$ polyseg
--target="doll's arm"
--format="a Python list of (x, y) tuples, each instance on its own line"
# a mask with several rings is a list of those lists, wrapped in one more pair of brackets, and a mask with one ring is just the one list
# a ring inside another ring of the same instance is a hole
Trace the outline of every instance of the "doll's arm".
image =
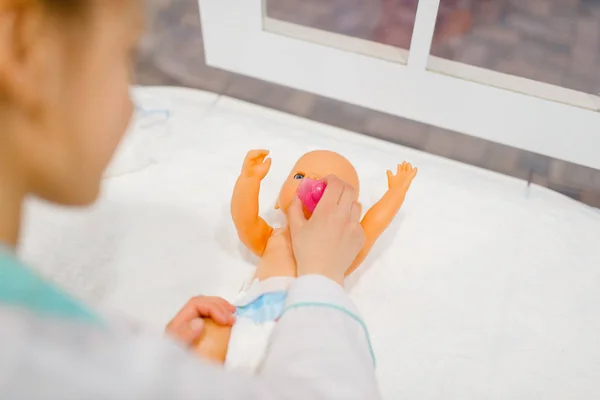
[(260, 150), (256, 150), (248, 153), (244, 163), (242, 173), (236, 182), (232, 198), (231, 207), (231, 213), (234, 224), (237, 230), (238, 236), (242, 243), (256, 255), (262, 257), (269, 239), (274, 230), (259, 215), (259, 196), (261, 180), (266, 176), (270, 166), (270, 159), (264, 159), (269, 152)]
[(405, 199), (408, 190), (413, 180), (417, 173), (417, 169), (412, 167), (411, 164), (405, 162), (398, 166), (396, 176), (388, 170), (388, 184), (389, 188), (385, 195), (366, 213), (361, 223), (365, 233), (366, 240), (363, 248), (346, 274), (346, 277), (357, 269), (367, 256), (377, 240), (394, 219), (401, 207)]

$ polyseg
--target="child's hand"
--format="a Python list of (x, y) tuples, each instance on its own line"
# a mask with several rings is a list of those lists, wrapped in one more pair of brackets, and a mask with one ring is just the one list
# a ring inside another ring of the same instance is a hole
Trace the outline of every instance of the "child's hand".
[(242, 175), (249, 178), (256, 178), (260, 180), (264, 179), (270, 168), (271, 164), (271, 159), (269, 158), (265, 159), (269, 153), (269, 150), (253, 150), (248, 152), (243, 164), (242, 171)]
[(204, 329), (204, 323), (203, 318), (209, 318), (218, 324), (225, 325), (231, 325), (235, 322), (234, 313), (236, 308), (225, 300), (221, 298), (215, 297), (198, 296), (191, 299), (181, 310), (166, 327), (165, 332), (170, 335), (178, 339), (187, 345), (191, 345), (202, 333)]
[(400, 189), (405, 192), (409, 187), (417, 174), (418, 170), (417, 168), (413, 168), (411, 164), (407, 162), (402, 162), (404, 163), (398, 165), (396, 174), (394, 175), (392, 171), (388, 170), (387, 173), (388, 181), (388, 185), (389, 189)]
[(324, 178), (327, 187), (311, 218), (307, 220), (304, 214), (302, 202), (296, 197), (289, 210), (288, 217), (293, 250), (297, 265), (298, 276), (315, 274), (327, 277), (337, 282), (343, 286), (345, 273), (350, 267), (365, 244), (365, 233), (360, 223), (361, 207), (356, 201), (356, 192), (354, 188), (333, 176)]

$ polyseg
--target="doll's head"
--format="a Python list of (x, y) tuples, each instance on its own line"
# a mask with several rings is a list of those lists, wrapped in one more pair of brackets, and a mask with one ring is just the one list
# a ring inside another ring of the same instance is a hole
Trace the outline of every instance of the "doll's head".
[(355, 188), (357, 197), (359, 192), (359, 180), (356, 170), (350, 162), (340, 154), (331, 151), (321, 150), (317, 150), (305, 154), (295, 164), (283, 185), (276, 204), (276, 208), (281, 210), (285, 213), (289, 207), (293, 199), (297, 196), (298, 188), (304, 178), (310, 178), (316, 180), (321, 179), (329, 175), (334, 175)]

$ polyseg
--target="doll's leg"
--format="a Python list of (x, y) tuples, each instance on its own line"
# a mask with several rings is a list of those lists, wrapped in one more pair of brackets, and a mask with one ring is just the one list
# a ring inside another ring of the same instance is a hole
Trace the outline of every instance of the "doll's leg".
[(203, 358), (222, 364), (225, 362), (232, 327), (220, 325), (216, 323), (211, 319), (204, 319), (205, 324), (204, 331), (200, 338), (195, 341), (193, 345), (193, 350)]

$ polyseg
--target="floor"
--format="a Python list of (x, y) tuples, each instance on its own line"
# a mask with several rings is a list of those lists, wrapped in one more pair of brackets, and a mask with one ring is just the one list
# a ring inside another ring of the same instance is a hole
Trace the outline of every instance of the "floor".
[(346, 284), (368, 327), (377, 359), (377, 372), (384, 399), (430, 399), (551, 400), (600, 398), (600, 319), (598, 315), (600, 271), (600, 211), (536, 185), (526, 188), (520, 180), (436, 156), (209, 92), (172, 88), (135, 90), (137, 118), (105, 180), (102, 197), (93, 209), (68, 210), (32, 200), (27, 209), (27, 222), (23, 234), (22, 256), (43, 274), (84, 299), (148, 323), (160, 334), (164, 325), (189, 297), (207, 293), (232, 299), (253, 270), (253, 261), (239, 243), (229, 213), (231, 191), (247, 149), (269, 147), (274, 164), (261, 186), (261, 215), (272, 224), (277, 220), (273, 205), (282, 182), (298, 156), (313, 148), (335, 149), (351, 159), (361, 178), (361, 201), (367, 209), (387, 190), (385, 170), (406, 159), (420, 168), (398, 217), (379, 240), (364, 264)]
[[(136, 70), (138, 83), (146, 85), (175, 85), (201, 89), (237, 98), (338, 127), (376, 137), (512, 176), (553, 189), (588, 204), (600, 207), (600, 172), (588, 168), (359, 107), (209, 67), (204, 60), (197, 0), (152, 0), (148, 3), (149, 28), (142, 44)], [(592, 92), (600, 91), (599, 65), (600, 45), (600, 8), (598, 0), (448, 0), (443, 0), (432, 51), (434, 55), (567, 87)], [(267, 11), (269, 16), (402, 47), (408, 47), (416, 6), (415, 0), (383, 0), (379, 3), (354, 0), (309, 0), (302, 2), (287, 0), (268, 0)]]

